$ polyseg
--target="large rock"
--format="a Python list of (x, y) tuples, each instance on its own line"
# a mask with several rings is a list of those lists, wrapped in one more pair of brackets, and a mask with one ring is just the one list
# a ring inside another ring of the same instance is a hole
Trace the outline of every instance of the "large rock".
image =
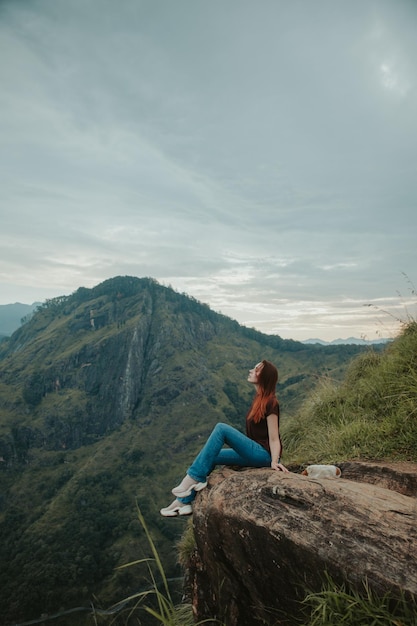
[(229, 626), (253, 626), (257, 624), (293, 624), (307, 590), (319, 591), (326, 572), (337, 582), (347, 581), (360, 589), (365, 578), (377, 593), (402, 591), (417, 596), (417, 464), (387, 464), (350, 462), (341, 464), (342, 479), (313, 479), (296, 472), (285, 474), (266, 469), (248, 469), (237, 471), (226, 468), (212, 474), (208, 487), (199, 494), (195, 502), (193, 520), (197, 549), (191, 561), (189, 575), (191, 597), (197, 618), (220, 618)]

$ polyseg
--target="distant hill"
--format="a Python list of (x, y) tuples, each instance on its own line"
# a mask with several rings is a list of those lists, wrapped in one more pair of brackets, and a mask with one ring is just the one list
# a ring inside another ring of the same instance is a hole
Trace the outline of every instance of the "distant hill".
[[(105, 608), (148, 585), (148, 572), (137, 567), (117, 570), (117, 566), (149, 555), (147, 542), (135, 514), (137, 499), (170, 577), (180, 574), (173, 545), (184, 530), (184, 520), (167, 520), (159, 516), (159, 508), (171, 502), (170, 490), (180, 478), (216, 422), (224, 421), (241, 428), (254, 390), (246, 381), (248, 369), (264, 357), (276, 363), (280, 372), (279, 393), (283, 420), (295, 413), (322, 375), (340, 380), (352, 358), (365, 349), (361, 346), (312, 346), (251, 330), (189, 297), (162, 286), (153, 280), (116, 276), (91, 289), (81, 288), (71, 295), (45, 301), (29, 320), (0, 344), (0, 602), (3, 624), (19, 623), (61, 610), (94, 604)], [(77, 614), (65, 617), (65, 626), (88, 624)]]
[(327, 341), (320, 339), (316, 338), (312, 338), (307, 340), (302, 341), (303, 344), (308, 345), (313, 345), (317, 344), (325, 346), (346, 345), (354, 345), (371, 346), (375, 346), (388, 343), (392, 341), (392, 339), (386, 338), (381, 338), (373, 340), (368, 340), (352, 337), (345, 339), (339, 338), (331, 341)]
[(31, 315), (36, 308), (41, 304), (36, 302), (30, 305), (19, 303), (0, 305), (0, 337), (5, 336), (11, 336), (14, 331), (18, 329), (24, 319)]

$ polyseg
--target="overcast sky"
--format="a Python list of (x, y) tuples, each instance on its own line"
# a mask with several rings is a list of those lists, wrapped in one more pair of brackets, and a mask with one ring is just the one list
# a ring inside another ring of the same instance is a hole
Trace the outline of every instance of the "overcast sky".
[(91, 287), (115, 275), (147, 276), (192, 296), (245, 325), (289, 339), (392, 336), (398, 326), (396, 321), (416, 312), (417, 254), (417, 1), (406, 0), (0, 0), (0, 304), (37, 301), (74, 292), (80, 286)]

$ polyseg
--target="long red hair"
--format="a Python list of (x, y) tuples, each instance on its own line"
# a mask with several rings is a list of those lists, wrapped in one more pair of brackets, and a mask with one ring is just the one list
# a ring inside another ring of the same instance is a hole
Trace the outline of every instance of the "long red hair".
[(263, 366), (258, 375), (257, 392), (249, 412), (248, 415), (248, 419), (252, 419), (256, 423), (260, 421), (265, 415), (267, 405), (269, 400), (276, 395), (276, 387), (278, 380), (278, 371), (274, 364), (266, 360), (262, 360)]

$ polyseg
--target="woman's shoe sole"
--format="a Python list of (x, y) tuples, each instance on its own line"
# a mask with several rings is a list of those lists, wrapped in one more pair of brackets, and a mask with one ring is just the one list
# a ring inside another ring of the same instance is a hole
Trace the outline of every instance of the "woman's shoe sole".
[(160, 510), (160, 514), (165, 517), (170, 517), (183, 516), (192, 514), (192, 506), (188, 504), (184, 504), (186, 505), (175, 507), (174, 509), (164, 508)]

